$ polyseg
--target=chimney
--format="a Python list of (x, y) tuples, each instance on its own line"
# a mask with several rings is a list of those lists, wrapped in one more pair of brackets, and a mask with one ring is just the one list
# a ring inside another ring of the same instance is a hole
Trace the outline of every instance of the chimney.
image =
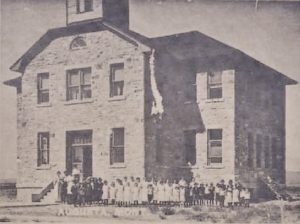
[(66, 10), (67, 26), (76, 24), (84, 22), (95, 21), (103, 21), (111, 24), (112, 25), (121, 29), (129, 29), (129, 0), (66, 0)]

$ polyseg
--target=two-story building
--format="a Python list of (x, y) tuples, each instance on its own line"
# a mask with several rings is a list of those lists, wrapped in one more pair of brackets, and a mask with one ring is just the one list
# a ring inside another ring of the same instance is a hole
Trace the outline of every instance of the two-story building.
[(94, 176), (110, 180), (115, 177), (132, 176), (152, 178), (177, 179), (183, 176), (188, 179), (194, 177), (203, 182), (217, 182), (222, 179), (238, 181), (256, 190), (258, 185), (258, 173), (264, 173), (281, 183), (285, 184), (285, 86), (297, 82), (235, 49), (196, 31), (155, 38), (149, 38), (129, 30), (129, 0), (67, 0), (67, 26), (48, 30), (10, 69), (20, 73), (20, 77), (4, 82), (17, 88), (17, 120), (18, 135), (17, 154), (19, 159), (17, 185), (19, 198), (31, 201), (31, 195), (40, 193), (53, 180), (57, 170), (71, 172), (75, 166), (79, 168), (83, 177)]

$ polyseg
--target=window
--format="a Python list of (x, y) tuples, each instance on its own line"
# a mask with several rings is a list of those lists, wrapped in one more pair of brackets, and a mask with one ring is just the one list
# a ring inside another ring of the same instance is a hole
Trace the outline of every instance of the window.
[(256, 167), (261, 168), (261, 156), (262, 152), (261, 154), (262, 150), (262, 139), (261, 135), (257, 135), (256, 138)]
[(275, 138), (272, 138), (272, 168), (277, 168), (277, 160), (278, 148), (277, 144), (278, 146), (277, 138), (273, 137)]
[(111, 144), (110, 151), (110, 163), (111, 165), (115, 163), (124, 163), (124, 128), (113, 128), (110, 140)]
[(49, 139), (49, 132), (40, 132), (42, 133), (38, 133), (38, 152), (37, 165), (40, 166), (49, 164), (49, 148), (50, 144)]
[(223, 163), (222, 162), (222, 129), (212, 129), (208, 130), (208, 161), (208, 165), (219, 164)]
[(93, 11), (93, 0), (76, 0), (76, 8), (77, 14), (87, 12)]
[(270, 149), (269, 137), (267, 136), (265, 136), (264, 141), (264, 154), (265, 168), (269, 168), (270, 166), (270, 158), (269, 147)]
[(191, 165), (195, 165), (196, 163), (196, 130), (187, 130), (185, 131), (184, 132), (184, 137), (185, 153), (185, 157), (186, 163), (190, 163)]
[(75, 69), (67, 71), (67, 99), (68, 101), (73, 100), (80, 100), (84, 99), (91, 98), (92, 95), (91, 90), (91, 68), (84, 68), (80, 69)]
[(49, 102), (49, 73), (41, 73), (37, 75), (38, 83), (37, 81), (38, 94), (38, 104), (45, 103)]
[(124, 64), (122, 63), (118, 63), (120, 64), (114, 64), (110, 66), (110, 97), (121, 96), (123, 95), (124, 87)]
[(248, 133), (248, 167), (253, 167), (253, 154), (254, 152), (253, 147), (254, 149), (253, 144), (253, 135), (250, 133)]
[(73, 50), (81, 48), (87, 46), (87, 45), (83, 37), (77, 37), (73, 40), (72, 41), (70, 45), (70, 49)]
[(208, 97), (209, 99), (222, 98), (222, 72), (220, 71), (216, 72), (208, 72)]

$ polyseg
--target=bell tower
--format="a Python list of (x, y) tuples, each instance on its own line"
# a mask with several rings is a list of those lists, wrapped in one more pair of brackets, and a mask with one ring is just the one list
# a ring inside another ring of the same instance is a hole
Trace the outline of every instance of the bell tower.
[(66, 14), (67, 26), (85, 22), (94, 21), (101, 21), (109, 23), (112, 25), (122, 29), (129, 29), (129, 0), (66, 0)]

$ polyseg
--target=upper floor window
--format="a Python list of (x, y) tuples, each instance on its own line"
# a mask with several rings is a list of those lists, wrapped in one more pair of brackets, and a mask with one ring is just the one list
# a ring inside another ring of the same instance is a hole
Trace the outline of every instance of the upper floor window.
[(81, 13), (93, 11), (93, 0), (76, 0), (76, 9), (77, 13)]
[(212, 129), (208, 130), (208, 151), (207, 155), (208, 159), (207, 163), (208, 165), (221, 164), (222, 162), (222, 129)]
[(185, 153), (185, 157), (186, 163), (188, 163), (192, 165), (195, 165), (196, 163), (196, 130), (187, 130), (185, 131), (184, 132), (184, 137)]
[(67, 99), (68, 101), (73, 100), (80, 100), (84, 99), (91, 98), (92, 94), (91, 89), (91, 68), (82, 68), (80, 69), (76, 69), (68, 70), (67, 73)]
[(49, 150), (50, 146), (49, 137), (49, 132), (40, 132), (42, 133), (38, 133), (38, 151), (37, 162), (37, 166), (45, 165), (49, 164)]
[(71, 42), (70, 47), (70, 49), (73, 50), (87, 46), (87, 45), (83, 37), (77, 37)]
[(38, 83), (37, 81), (38, 97), (38, 104), (42, 103), (46, 103), (49, 102), (49, 73), (39, 73), (37, 77)]
[(123, 63), (120, 63), (116, 64), (112, 64), (110, 67), (110, 97), (121, 96), (124, 94), (124, 65)]
[(222, 98), (222, 72), (220, 71), (216, 71), (218, 72), (208, 72), (208, 97), (209, 99)]
[(110, 163), (111, 165), (115, 163), (124, 163), (124, 148), (125, 150), (124, 143), (124, 137), (125, 139), (124, 132), (124, 128), (113, 128), (112, 131), (112, 133), (110, 137)]

